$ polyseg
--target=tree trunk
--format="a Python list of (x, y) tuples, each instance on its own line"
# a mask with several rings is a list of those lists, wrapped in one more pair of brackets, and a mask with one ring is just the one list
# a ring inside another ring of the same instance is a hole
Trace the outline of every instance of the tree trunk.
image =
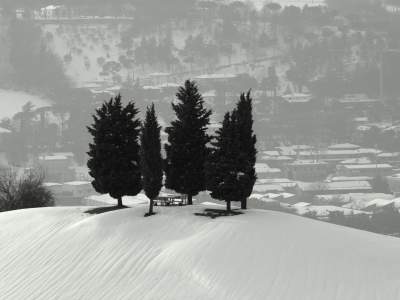
[(192, 196), (193, 195), (189, 194), (187, 196), (187, 205), (192, 205), (193, 203)]
[(245, 198), (241, 200), (241, 209), (247, 209), (247, 198)]
[(153, 213), (153, 209), (154, 203), (153, 199), (150, 199), (149, 206), (149, 215), (152, 215)]
[(231, 212), (231, 202), (229, 199), (227, 202), (227, 212)]
[(122, 201), (122, 197), (118, 197), (118, 207), (122, 207), (123, 206)]

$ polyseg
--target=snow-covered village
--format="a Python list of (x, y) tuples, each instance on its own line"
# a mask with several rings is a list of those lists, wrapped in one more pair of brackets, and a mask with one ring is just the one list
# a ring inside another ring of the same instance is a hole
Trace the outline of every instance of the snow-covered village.
[(400, 300), (400, 0), (96, 0), (0, 0), (0, 300), (61, 299), (112, 299), (347, 300)]

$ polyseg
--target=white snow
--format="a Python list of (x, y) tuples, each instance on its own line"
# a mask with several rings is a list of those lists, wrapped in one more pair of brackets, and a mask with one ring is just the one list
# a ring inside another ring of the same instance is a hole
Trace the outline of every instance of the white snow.
[(325, 300), (336, 299), (345, 300), (400, 299), (400, 239), (361, 231), (276, 212), (251, 210), (242, 215), (212, 219), (194, 215), (193, 212), (201, 212), (206, 206), (156, 208), (157, 215), (147, 218), (142, 217), (148, 206), (139, 205), (132, 208), (96, 215), (83, 214), (84, 208), (51, 208), (14, 211), (0, 214), (0, 298), (10, 300), (19, 299), (185, 299), (233, 299)]
[[(144, 194), (140, 194), (135, 197), (131, 196), (124, 196), (122, 199), (123, 204), (126, 205), (147, 204), (149, 200)], [(92, 195), (85, 198), (86, 200), (90, 200), (102, 203), (109, 205), (116, 205), (117, 201), (114, 197), (113, 199), (109, 194), (105, 194), (101, 195)]]

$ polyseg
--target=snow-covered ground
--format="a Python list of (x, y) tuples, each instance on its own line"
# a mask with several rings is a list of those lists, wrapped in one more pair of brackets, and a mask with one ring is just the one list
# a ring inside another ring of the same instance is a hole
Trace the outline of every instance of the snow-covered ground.
[(135, 207), (98, 215), (89, 215), (84, 213), (85, 208), (49, 208), (14, 211), (0, 214), (0, 293), (2, 299), (199, 299), (294, 299), (321, 300), (338, 299), (343, 300), (400, 299), (400, 239), (356, 230), (286, 214), (268, 211), (250, 210), (243, 215), (213, 219), (193, 215), (203, 210), (205, 206), (156, 208), (158, 215), (148, 218), (143, 217), (147, 205), (136, 205)]
[(34, 106), (34, 108), (39, 108), (45, 106), (47, 106), (51, 104), (50, 100), (49, 100), (33, 95), (20, 91), (4, 90), (0, 88), (0, 120), (4, 118), (11, 118), (15, 114), (21, 110), (23, 105), (30, 101)]

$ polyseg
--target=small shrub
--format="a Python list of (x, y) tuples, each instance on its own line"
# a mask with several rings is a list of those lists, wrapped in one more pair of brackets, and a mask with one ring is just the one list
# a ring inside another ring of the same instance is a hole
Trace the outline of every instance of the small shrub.
[(44, 176), (42, 172), (36, 171), (30, 171), (29, 173), (19, 176), (14, 170), (8, 169), (10, 170), (4, 170), (0, 176), (0, 211), (39, 207), (54, 206), (54, 199), (52, 194), (43, 184)]

